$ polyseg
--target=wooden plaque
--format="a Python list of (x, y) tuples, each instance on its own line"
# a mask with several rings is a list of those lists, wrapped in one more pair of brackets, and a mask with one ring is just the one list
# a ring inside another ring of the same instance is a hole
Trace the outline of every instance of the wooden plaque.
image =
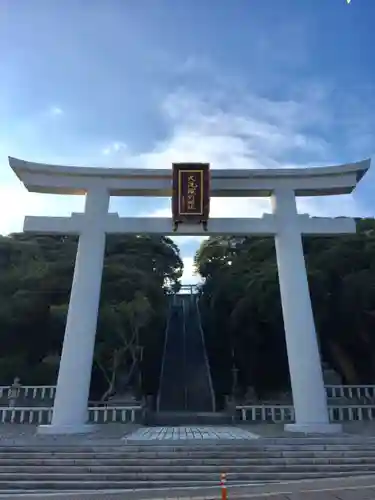
[(209, 164), (205, 163), (173, 163), (172, 212), (174, 222), (198, 223), (207, 221), (209, 217), (210, 193), (210, 177)]

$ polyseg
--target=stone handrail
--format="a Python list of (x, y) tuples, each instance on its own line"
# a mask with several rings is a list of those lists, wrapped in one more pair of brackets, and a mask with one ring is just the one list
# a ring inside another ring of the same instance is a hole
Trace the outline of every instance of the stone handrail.
[[(20, 390), (19, 397), (27, 397), (33, 399), (37, 399), (41, 400), (46, 399), (53, 399), (55, 395), (56, 389), (56, 385), (35, 385), (31, 386), (25, 385), (21, 385)], [(9, 389), (11, 388), (11, 384), (7, 386), (0, 386), (0, 397), (7, 397)]]
[[(53, 410), (51, 407), (20, 407), (12, 408), (4, 407), (0, 409), (0, 424), (4, 424), (8, 423), (15, 424), (50, 424)], [(98, 424), (111, 423), (127, 423), (136, 422), (139, 415), (140, 417), (143, 409), (139, 406), (118, 406), (114, 407), (88, 407), (88, 419), (90, 423)]]
[[(252, 422), (286, 423), (294, 421), (294, 408), (290, 405), (255, 405), (251, 406), (236, 406), (237, 420), (241, 421)], [(114, 407), (88, 407), (89, 422), (96, 424), (117, 423), (130, 423), (139, 421), (142, 416), (142, 406), (116, 406)], [(4, 407), (0, 409), (0, 424), (49, 424), (51, 420), (53, 408), (49, 407), (20, 407), (12, 408)], [(366, 421), (375, 420), (375, 405), (341, 405), (329, 407), (330, 420), (333, 422), (354, 421)]]
[[(355, 399), (359, 400), (363, 399), (375, 402), (375, 385), (325, 385), (327, 397), (331, 399), (335, 399), (339, 398), (346, 399)], [(28, 398), (32, 400), (53, 400), (55, 395), (56, 389), (56, 385), (21, 385), (19, 399)], [(8, 397), (8, 392), (11, 386), (7, 385), (8, 386), (0, 386), (0, 398)]]
[(198, 321), (198, 325), (202, 341), (204, 349), (205, 363), (208, 376), (208, 379), (213, 409), (216, 410), (216, 402), (215, 393), (213, 388), (212, 375), (210, 363), (208, 357), (205, 337), (202, 326), (201, 315), (199, 306), (198, 297), (195, 295), (194, 306), (196, 309), (197, 317)]
[[(236, 416), (238, 420), (243, 421), (265, 422), (282, 423), (294, 421), (294, 407), (291, 405), (253, 405), (249, 406), (236, 406)], [(333, 405), (328, 408), (330, 419), (331, 422), (354, 421), (364, 421), (375, 420), (375, 405)]]
[[(325, 385), (326, 394), (328, 399), (332, 400), (337, 399), (355, 399), (358, 404), (360, 399), (375, 403), (375, 385)], [(272, 405), (278, 403), (289, 405), (293, 395), (291, 393), (287, 395), (287, 399), (284, 397), (276, 398), (268, 400), (262, 399), (264, 400), (251, 401), (251, 404), (267, 404)], [(247, 406), (250, 405), (250, 401), (244, 401), (237, 404), (239, 404)]]
[[(165, 357), (169, 331), (170, 326), (170, 322), (172, 307), (170, 304), (169, 306), (166, 325), (165, 331), (165, 335), (163, 349), (161, 368), (160, 370), (159, 379), (158, 391), (156, 401), (156, 407), (158, 411), (160, 407), (161, 393), (162, 386), (161, 388), (164, 371)], [(176, 294), (174, 294), (172, 300), (173, 305), (175, 302)]]
[[(294, 422), (294, 409), (292, 405), (254, 405), (250, 406), (236, 406), (237, 420), (243, 421), (279, 423)], [(98, 424), (113, 423), (129, 423), (139, 421), (142, 415), (142, 406), (130, 406), (96, 407), (88, 407), (89, 422)], [(12, 408), (4, 407), (0, 409), (0, 424), (10, 423), (15, 424), (46, 424), (50, 423), (53, 409), (50, 407), (20, 407)], [(330, 420), (333, 422), (352, 421), (364, 421), (375, 420), (375, 405), (341, 405), (329, 407)]]
[(375, 385), (326, 385), (326, 389), (327, 397), (332, 398), (345, 398), (350, 399), (354, 398), (359, 399), (365, 398), (366, 399), (375, 399)]

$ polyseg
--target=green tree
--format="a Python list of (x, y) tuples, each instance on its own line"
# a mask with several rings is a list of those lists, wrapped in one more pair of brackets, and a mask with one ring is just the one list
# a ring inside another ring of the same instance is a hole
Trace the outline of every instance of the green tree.
[[(178, 287), (183, 267), (177, 246), (168, 238), (125, 235), (108, 235), (106, 247), (95, 357), (106, 370), (98, 368), (98, 363), (93, 364), (92, 397), (98, 398), (108, 389), (114, 372), (114, 381), (122, 373), (127, 374), (134, 359), (137, 367), (142, 368), (142, 379), (144, 390), (153, 393), (157, 388), (161, 360), (152, 359), (162, 353), (167, 309), (167, 294)], [(15, 375), (19, 375), (24, 383), (55, 383), (57, 364), (61, 351), (73, 274), (78, 238), (73, 236), (60, 236), (22, 233), (0, 238), (0, 334), (2, 349), (0, 356), (0, 379), (3, 384), (12, 381)], [(139, 358), (141, 349), (144, 355), (142, 365)], [(111, 363), (115, 365), (115, 369), (110, 372)]]
[[(277, 270), (273, 238), (239, 237), (213, 237), (203, 242), (195, 257), (196, 270), (206, 279), (201, 288), (200, 305), (212, 368), (216, 393), (228, 393), (230, 374), (228, 358), (239, 368), (239, 382), (244, 393), (249, 386), (254, 387), (260, 397), (268, 393), (289, 388), (289, 377)], [(375, 223), (373, 219), (357, 220), (357, 234), (337, 237), (309, 237), (304, 239), (304, 248), (313, 308), (323, 359), (336, 369), (346, 383), (375, 383), (374, 347), (375, 291)]]

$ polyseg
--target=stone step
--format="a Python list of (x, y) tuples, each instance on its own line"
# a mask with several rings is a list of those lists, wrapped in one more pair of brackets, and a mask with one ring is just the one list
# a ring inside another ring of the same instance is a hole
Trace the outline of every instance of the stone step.
[(39, 478), (46, 478), (52, 476), (61, 476), (72, 477), (78, 475), (87, 476), (116, 475), (126, 477), (129, 475), (136, 475), (140, 477), (149, 475), (168, 474), (171, 476), (183, 473), (194, 473), (199, 477), (205, 474), (210, 474), (217, 475), (219, 471), (223, 471), (229, 474), (239, 474), (263, 472), (334, 472), (371, 471), (375, 472), (375, 462), (371, 463), (352, 463), (344, 462), (342, 463), (308, 463), (302, 464), (298, 463), (258, 464), (222, 464), (210, 465), (204, 464), (176, 465), (145, 465), (142, 463), (138, 465), (103, 465), (81, 466), (72, 465), (66, 466), (65, 464), (52, 466), (40, 465), (26, 466), (22, 464), (17, 466), (13, 465), (2, 466), (0, 474), (0, 479), (8, 475), (12, 475), (17, 474), (19, 479), (32, 477)]
[(36, 466), (52, 468), (57, 467), (82, 467), (86, 468), (105, 467), (134, 467), (143, 468), (153, 466), (162, 467), (181, 466), (186, 467), (215, 466), (220, 467), (235, 466), (274, 465), (284, 466), (284, 464), (292, 466), (296, 464), (305, 465), (319, 465), (362, 464), (375, 464), (375, 456), (367, 457), (364, 456), (352, 457), (343, 454), (341, 457), (334, 457), (330, 456), (324, 457), (319, 456), (313, 457), (284, 457), (270, 458), (266, 457), (260, 458), (236, 458), (232, 459), (214, 458), (203, 458), (199, 459), (189, 458), (167, 459), (162, 458), (146, 459), (142, 460), (136, 459), (113, 459), (99, 460), (94, 458), (80, 459), (59, 459), (57, 458), (44, 460), (34, 459), (28, 459), (20, 461), (19, 459), (0, 460), (0, 468), (4, 469), (17, 468), (17, 470), (32, 468)]
[[(55, 489), (36, 489), (30, 489), (0, 489), (0, 499), (4, 499), (8, 500), (12, 498), (25, 498), (22, 495), (29, 499), (34, 498), (34, 500), (41, 500), (41, 498), (45, 498), (45, 494), (46, 495), (52, 495), (52, 499), (56, 498), (56, 494), (59, 500), (62, 498), (59, 491)], [(64, 489), (62, 493), (63, 497), (67, 500), (71, 500), (73, 498), (65, 495), (81, 495), (82, 500), (90, 500), (90, 496), (88, 499), (86, 493), (91, 493), (91, 491), (81, 490), (68, 489)], [(96, 490), (95, 494), (99, 493), (106, 494), (106, 490)], [(73, 499), (77, 500), (81, 498), (74, 496)], [(42, 492), (43, 497), (39, 497)], [(47, 500), (50, 500), (48, 496), (46, 496)], [(84, 495), (82, 499), (82, 494)]]
[[(119, 452), (139, 455), (145, 453), (156, 453), (160, 454), (169, 453), (192, 453), (211, 452), (215, 453), (220, 452), (226, 453), (269, 452), (292, 451), (306, 450), (311, 451), (343, 451), (347, 450), (354, 451), (362, 450), (369, 451), (375, 451), (375, 445), (357, 444), (353, 445), (347, 444), (328, 445), (320, 444), (292, 445), (280, 445), (270, 446), (266, 445), (232, 446), (227, 446), (220, 444), (203, 443), (197, 446), (192, 446), (187, 443), (185, 446), (168, 446), (160, 447), (156, 445), (149, 445), (136, 449), (128, 447), (127, 444), (113, 453)], [(55, 449), (54, 451), (61, 451)]]
[[(82, 482), (54, 482), (52, 483), (43, 481), (37, 482), (24, 482), (15, 484), (4, 482), (0, 482), (0, 495), (9, 494), (13, 495), (34, 493), (39, 495), (41, 492), (55, 494), (59, 492), (76, 494), (82, 492), (86, 492), (94, 491), (97, 493), (103, 493), (103, 499), (108, 492), (108, 489), (113, 490), (157, 489), (184, 488), (214, 487), (218, 487), (218, 479), (214, 481), (192, 481), (187, 484), (186, 481), (156, 481), (139, 483), (139, 482), (120, 481), (108, 483), (104, 482), (94, 482), (90, 481)], [(254, 485), (265, 484), (265, 482), (257, 481), (238, 481), (234, 483), (232, 481), (232, 486), (244, 484), (249, 485)], [(266, 481), (268, 483), (275, 481)]]
[[(125, 488), (121, 487), (113, 488), (108, 484), (102, 489), (99, 487), (95, 489), (95, 494), (103, 494), (103, 499), (108, 497), (108, 490), (126, 490), (130, 489), (134, 490), (143, 491), (150, 488), (155, 489), (165, 495), (165, 491), (166, 489), (170, 492), (181, 494), (181, 489), (182, 487), (185, 494), (186, 487), (193, 489), (209, 487), (210, 489), (218, 487), (218, 481), (197, 481), (194, 483), (190, 483), (186, 486), (186, 483), (178, 482), (171, 482), (167, 482), (149, 483), (143, 482), (140, 488), (136, 483), (134, 484), (127, 482)], [(19, 489), (15, 490), (14, 488), (6, 489), (0, 488), (0, 498), (8, 498), (4, 495), (9, 494), (11, 499), (15, 495), (19, 495), (23, 494), (28, 495), (37, 495), (44, 494), (61, 495), (72, 494), (91, 493), (92, 489), (65, 488), (59, 492), (57, 489), (40, 488), (40, 482), (38, 489), (33, 488), (31, 484), (27, 489)], [(249, 486), (258, 486), (273, 483), (273, 481), (264, 482), (260, 481), (239, 481), (231, 483), (231, 487), (244, 485)], [(36, 496), (35, 498), (39, 500), (42, 497)], [(84, 496), (85, 499), (89, 500), (91, 498)], [(67, 500), (71, 500), (71, 498), (67, 496)], [(80, 498), (74, 497), (74, 500)]]
[(333, 447), (329, 446), (296, 446), (274, 447), (241, 447), (237, 448), (216, 446), (202, 446), (195, 448), (188, 447), (159, 449), (151, 446), (142, 448), (141, 450), (132, 450), (126, 446), (119, 446), (116, 450), (110, 451), (100, 450), (92, 451), (60, 450), (56, 449), (47, 451), (43, 449), (27, 450), (29, 449), (2, 451), (0, 448), (0, 458), (4, 458), (14, 456), (30, 456), (37, 455), (66, 457), (73, 456), (97, 456), (108, 457), (112, 456), (127, 457), (168, 456), (176, 457), (180, 455), (199, 456), (216, 454), (226, 456), (254, 454), (254, 455), (265, 454), (295, 453), (306, 452), (307, 454), (314, 453), (327, 452), (335, 454), (345, 451), (354, 453), (358, 452), (375, 453), (375, 447), (369, 446), (337, 446)]
[[(176, 470), (172, 467), (160, 470), (155, 470), (151, 467), (147, 469), (139, 468), (140, 467), (119, 472), (115, 472), (111, 469), (99, 472), (95, 471), (68, 471), (61, 469), (57, 472), (39, 472), (36, 467), (33, 472), (5, 472), (1, 469), (0, 476), (0, 481), (29, 481), (33, 480), (56, 481), (84, 480), (87, 479), (99, 481), (117, 481), (124, 480), (133, 481), (172, 480), (186, 480), (199, 479), (214, 480), (220, 476), (221, 470), (216, 467), (209, 467), (207, 471), (203, 467), (198, 467), (193, 470), (188, 470), (185, 468), (179, 468), (183, 470)], [(306, 466), (289, 466), (282, 467), (278, 465), (274, 466), (251, 466), (250, 470), (236, 469), (227, 473), (227, 479), (238, 480), (246, 480), (249, 478), (258, 480), (271, 479), (273, 474), (275, 479), (277, 479), (285, 475), (299, 475), (307, 478), (311, 475), (315, 477), (320, 474), (328, 474), (332, 475), (341, 474), (345, 474), (350, 475), (354, 473), (360, 474), (374, 472), (374, 466), (365, 464), (357, 465), (348, 464), (350, 465), (319, 465), (314, 467)]]
[(115, 453), (76, 453), (72, 452), (68, 453), (46, 453), (42, 452), (28, 453), (10, 453), (0, 454), (0, 460), (14, 459), (19, 461), (28, 459), (33, 460), (47, 460), (51, 459), (66, 460), (77, 460), (84, 459), (104, 460), (117, 459), (121, 460), (130, 459), (136, 460), (139, 462), (146, 459), (156, 459), (161, 458), (165, 460), (171, 460), (188, 458), (191, 459), (211, 459), (262, 458), (294, 458), (347, 457), (375, 457), (375, 450), (364, 450), (360, 449), (356, 450), (341, 449), (336, 451), (328, 450), (306, 450), (302, 449), (291, 451), (286, 451), (282, 450), (276, 451), (251, 451), (253, 450), (222, 451), (219, 449), (215, 452), (202, 450), (193, 452), (190, 451), (185, 453), (179, 452), (160, 453), (146, 452), (141, 454), (121, 452)]
[(268, 452), (307, 450), (316, 451), (338, 451), (347, 450), (356, 451), (358, 450), (375, 451), (375, 445), (367, 444), (349, 444), (344, 441), (339, 444), (317, 444), (309, 443), (305, 445), (268, 445), (260, 443), (256, 445), (252, 444), (233, 445), (229, 445), (219, 442), (216, 444), (206, 443), (202, 440), (202, 444), (197, 445), (188, 443), (184, 444), (172, 444), (161, 446), (157, 444), (138, 447), (131, 446), (125, 443), (111, 449), (101, 448), (88, 449), (76, 447), (65, 448), (57, 447), (45, 447), (41, 446), (33, 447), (0, 447), (0, 455), (33, 453), (74, 454), (132, 454), (137, 455), (147, 453), (159, 454), (162, 453), (176, 453), (180, 452), (184, 453), (219, 452), (227, 453), (225, 452), (241, 453), (265, 451)]
[(362, 442), (351, 442), (344, 440), (335, 443), (323, 442), (319, 443), (315, 441), (311, 440), (301, 443), (281, 443), (269, 444), (261, 439), (247, 440), (232, 440), (230, 442), (219, 439), (215, 442), (203, 439), (197, 442), (170, 440), (164, 443), (158, 440), (150, 441), (142, 445), (135, 445), (129, 440), (120, 441), (118, 445), (110, 447), (106, 446), (87, 447), (73, 446), (45, 445), (41, 443), (35, 446), (0, 446), (0, 453), (26, 453), (24, 452), (67, 453), (71, 452), (78, 453), (116, 453), (123, 451), (134, 453), (139, 453), (151, 451), (155, 453), (186, 451), (201, 451), (203, 447), (205, 451), (212, 451), (216, 452), (219, 449), (225, 451), (239, 451), (244, 450), (248, 451), (265, 450), (269, 451), (280, 450), (296, 450), (300, 449), (323, 450), (334, 450), (347, 449), (356, 450), (360, 449), (375, 450), (375, 442), (372, 443), (367, 440)]
[[(34, 478), (27, 480), (19, 478), (15, 475), (6, 480), (3, 476), (0, 480), (0, 491), (7, 490), (28, 490), (32, 489), (40, 492), (45, 489), (57, 491), (75, 490), (77, 491), (88, 490), (155, 488), (189, 486), (218, 485), (220, 479), (217, 474), (213, 475), (203, 475), (201, 481), (193, 474), (181, 474), (172, 476), (167, 473), (162, 475), (143, 476), (141, 478), (138, 476), (126, 479), (124, 477), (115, 479), (115, 476), (101, 476), (109, 479), (100, 479), (99, 477), (85, 476), (80, 478), (71, 476), (64, 479), (51, 475), (48, 479)], [(232, 475), (228, 475), (228, 485), (269, 482), (292, 481), (304, 479), (329, 478), (372, 475), (374, 472), (365, 472), (361, 471), (360, 473), (334, 472), (323, 472), (293, 473), (289, 472), (279, 473), (251, 473)]]
[[(14, 439), (9, 445), (3, 441), (0, 445), (0, 450), (21, 450), (25, 449), (32, 450), (67, 450), (86, 451), (93, 452), (97, 450), (112, 451), (118, 450), (119, 444), (123, 443), (128, 449), (141, 450), (150, 446), (156, 446), (162, 449), (171, 447), (176, 448), (184, 448), (188, 446), (192, 448), (199, 448), (202, 444), (206, 446), (206, 439), (190, 441), (187, 443), (184, 439), (176, 440), (143, 440), (142, 444), (134, 443), (128, 438), (133, 434), (128, 434), (118, 441), (117, 437), (113, 439), (113, 444), (108, 442), (108, 438), (102, 443), (94, 437), (88, 437), (87, 440), (93, 439), (93, 443), (66, 442), (64, 439), (60, 440), (50, 439), (50, 436), (34, 436), (34, 441), (27, 444), (18, 443)], [(252, 433), (252, 429), (248, 428), (249, 436), (254, 435), (253, 439), (244, 439), (241, 433), (241, 438), (225, 440), (221, 439), (215, 439), (216, 445), (212, 443), (208, 445), (214, 447), (220, 446), (225, 448), (230, 447), (234, 448), (268, 446), (266, 447), (283, 446), (306, 446), (315, 445), (334, 446), (338, 445), (361, 446), (366, 445), (375, 447), (375, 437), (365, 436), (358, 436), (324, 437), (264, 438)]]
[[(251, 445), (257, 446), (261, 443), (267, 446), (303, 446), (312, 444), (315, 445), (337, 445), (348, 444), (349, 446), (356, 445), (364, 445), (375, 446), (375, 438), (368, 436), (342, 436), (339, 438), (303, 437), (285, 438), (264, 438), (260, 437), (253, 440)], [(248, 432), (251, 432), (250, 428)]]
[[(37, 489), (30, 488), (32, 489), (0, 489), (0, 499), (18, 498), (18, 495), (29, 495), (25, 498), (30, 498), (30, 495), (34, 495), (35, 500), (40, 500), (40, 494), (43, 493), (43, 496), (48, 494), (53, 495), (53, 499), (58, 494), (57, 498), (61, 498), (58, 490), (45, 488)], [(180, 494), (182, 487), (184, 492), (187, 484), (181, 483), (162, 483), (156, 486), (157, 489), (165, 494), (165, 488), (169, 491), (173, 488), (173, 493), (177, 490)], [(87, 500), (90, 500), (90, 497), (86, 496), (86, 493), (92, 493), (92, 490), (82, 490), (64, 488), (62, 493), (63, 497), (68, 494), (72, 495), (85, 494), (84, 497), (73, 497), (76, 500), (80, 498)], [(192, 489), (209, 487), (212, 488), (217, 488), (217, 482), (207, 481), (202, 482), (189, 483), (188, 487)], [(267, 483), (255, 481), (251, 482), (245, 481), (247, 482), (237, 482), (231, 486), (249, 485), (254, 486), (263, 485)], [(95, 489), (95, 494), (102, 494), (104, 499), (109, 498), (108, 493), (108, 489), (112, 490), (112, 488), (107, 485), (103, 490), (99, 489)], [(155, 485), (152, 483), (144, 483), (142, 486), (142, 492), (146, 489), (155, 489)], [(130, 489), (134, 491), (134, 489), (139, 490), (137, 487), (128, 486), (125, 488), (117, 488), (117, 490)], [(65, 500), (71, 500), (71, 497), (67, 496)]]

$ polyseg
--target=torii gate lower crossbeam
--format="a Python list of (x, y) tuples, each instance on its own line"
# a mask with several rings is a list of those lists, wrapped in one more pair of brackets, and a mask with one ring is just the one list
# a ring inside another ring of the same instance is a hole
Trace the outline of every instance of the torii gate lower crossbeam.
[[(87, 406), (90, 383), (100, 292), (106, 233), (115, 233), (119, 232), (172, 234), (172, 219), (137, 219), (121, 218), (114, 214), (108, 214), (109, 198), (114, 191), (119, 195), (119, 187), (113, 187), (113, 171), (100, 172), (96, 169), (86, 169), (80, 177), (76, 167), (56, 167), (55, 172), (48, 166), (16, 161), (13, 168), (29, 189), (34, 191), (71, 192), (75, 175), (81, 184), (76, 194), (82, 194), (82, 185), (86, 196), (85, 212), (68, 218), (26, 217), (25, 230), (52, 233), (79, 233), (79, 242), (52, 419), (51, 425), (38, 427), (41, 433), (61, 434), (85, 432), (91, 429), (87, 424)], [(300, 186), (304, 193), (308, 192), (308, 173), (297, 169), (286, 173), (274, 170), (264, 172), (254, 171), (262, 178), (254, 181), (261, 185), (256, 188), (249, 188), (249, 196), (253, 189), (263, 195), (268, 190), (272, 201), (272, 215), (266, 215), (260, 219), (209, 219), (206, 235), (215, 234), (271, 235), (275, 237), (277, 262), (288, 357), (295, 413), (295, 423), (286, 425), (286, 430), (310, 433), (340, 432), (340, 424), (330, 424), (320, 358), (312, 310), (302, 245), (301, 234), (342, 234), (355, 232), (355, 222), (351, 219), (310, 218), (297, 213), (295, 197)], [(310, 169), (315, 195), (332, 193), (337, 194), (350, 192), (370, 165), (368, 161), (353, 165), (320, 169)], [(235, 191), (244, 184), (243, 173), (236, 178), (231, 171), (220, 171), (220, 181), (217, 188), (220, 196), (228, 195), (221, 180), (227, 175)], [(182, 226), (176, 234), (202, 234), (198, 226)], [(154, 195), (158, 171), (148, 172), (145, 178), (152, 179), (150, 187)], [(160, 176), (160, 193), (164, 196), (166, 189), (164, 171)], [(132, 170), (128, 178), (133, 179), (135, 174)], [(129, 190), (129, 185), (124, 182), (124, 189)]]

